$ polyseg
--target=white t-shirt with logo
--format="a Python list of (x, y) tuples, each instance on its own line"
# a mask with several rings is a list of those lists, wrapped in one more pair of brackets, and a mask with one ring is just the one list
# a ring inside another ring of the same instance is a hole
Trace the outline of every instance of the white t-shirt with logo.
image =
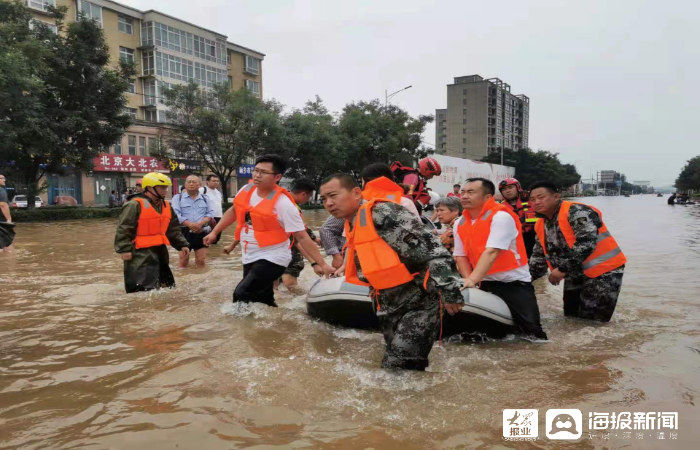
[[(517, 227), (511, 215), (503, 211), (498, 211), (495, 214), (491, 223), (489, 236), (486, 244), (486, 248), (494, 248), (511, 251), (519, 262), (520, 259), (517, 250), (516, 239), (518, 235)], [(508, 282), (519, 281), (530, 282), (532, 279), (529, 270), (529, 266), (526, 264), (515, 269), (487, 275), (483, 277), (483, 281), (493, 281)], [(457, 229), (462, 219), (458, 219), (453, 226), (454, 246), (453, 255), (466, 257), (467, 255), (462, 241)], [(472, 226), (476, 221), (476, 219), (472, 219)]]
[(210, 201), (210, 205), (214, 213), (214, 217), (219, 218), (223, 217), (222, 202), (222, 193), (218, 190), (203, 186), (199, 188), (199, 192), (207, 196)]
[[(243, 224), (243, 228), (241, 232), (242, 264), (248, 264), (263, 259), (281, 266), (287, 267), (291, 261), (292, 258), (289, 239), (271, 246), (259, 247), (254, 235), (253, 227), (249, 225), (247, 233), (245, 224)], [(300, 231), (305, 231), (306, 228), (298, 208), (294, 204), (286, 195), (282, 194), (278, 198), (274, 206), (273, 210), (277, 217), (279, 223), (287, 233), (292, 233)], [(257, 187), (251, 195), (250, 202), (251, 206), (255, 206), (264, 199), (258, 195)], [(237, 196), (245, 187), (245, 186), (239, 190)]]

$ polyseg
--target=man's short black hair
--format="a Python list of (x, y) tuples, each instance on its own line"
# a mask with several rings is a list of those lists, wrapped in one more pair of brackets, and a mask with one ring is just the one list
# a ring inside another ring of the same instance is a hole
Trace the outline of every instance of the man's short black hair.
[(553, 194), (559, 193), (559, 190), (555, 184), (549, 181), (541, 181), (534, 183), (530, 188), (530, 192), (535, 189), (539, 188), (543, 188)]
[(486, 194), (495, 195), (495, 186), (493, 182), (485, 178), (479, 177), (473, 177), (475, 178), (470, 178), (466, 180), (466, 183), (480, 181), (483, 188)]
[(206, 176), (206, 181), (210, 181), (213, 178), (220, 178), (215, 174), (210, 174)]
[(329, 176), (322, 181), (321, 185), (325, 185), (335, 179), (337, 179), (343, 188), (349, 191), (355, 188), (359, 188), (359, 184), (358, 184), (356, 179), (350, 175), (342, 173), (336, 173)]
[(258, 157), (255, 161), (255, 166), (259, 163), (272, 163), (273, 169), (276, 174), (283, 174), (287, 169), (287, 164), (285, 160), (279, 155), (275, 154), (265, 154)]
[(461, 185), (459, 184), (454, 184), (453, 187), (456, 187), (461, 188)]
[(361, 172), (361, 177), (365, 183), (366, 183), (383, 176), (393, 181), (394, 181), (393, 173), (387, 164), (381, 163), (373, 163), (364, 167)]
[(304, 178), (300, 178), (302, 179), (297, 179), (292, 183), (291, 190), (292, 193), (305, 192), (311, 194), (315, 190), (315, 186), (311, 180)]

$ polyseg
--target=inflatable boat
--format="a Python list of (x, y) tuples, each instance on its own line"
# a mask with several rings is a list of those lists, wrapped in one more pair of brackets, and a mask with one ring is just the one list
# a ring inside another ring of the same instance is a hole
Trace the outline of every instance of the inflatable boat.
[[(322, 278), (316, 281), (309, 291), (306, 301), (308, 312), (310, 316), (335, 325), (365, 329), (378, 329), (379, 324), (372, 301), (367, 287), (346, 282), (344, 277)], [(443, 314), (443, 337), (461, 334), (476, 334), (499, 338), (513, 332), (513, 321), (508, 307), (500, 297), (471, 287), (462, 291), (465, 304), (462, 311), (452, 316), (446, 313)]]

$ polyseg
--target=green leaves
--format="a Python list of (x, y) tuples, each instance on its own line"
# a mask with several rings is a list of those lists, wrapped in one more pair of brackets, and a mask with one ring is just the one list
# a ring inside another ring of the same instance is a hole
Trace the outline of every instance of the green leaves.
[[(575, 167), (571, 164), (562, 164), (558, 157), (557, 153), (541, 150), (534, 151), (530, 149), (525, 148), (516, 150), (504, 149), (504, 165), (515, 167), (515, 176), (520, 182), (524, 189), (528, 189), (528, 187), (536, 182), (546, 180), (552, 182), (560, 188), (567, 188), (577, 183), (581, 177), (577, 172)], [(492, 163), (500, 164), (500, 151), (482, 158), (482, 161)]]
[(686, 191), (691, 190), (700, 191), (700, 155), (698, 155), (688, 161), (682, 170), (675, 182), (675, 186), (677, 189)]

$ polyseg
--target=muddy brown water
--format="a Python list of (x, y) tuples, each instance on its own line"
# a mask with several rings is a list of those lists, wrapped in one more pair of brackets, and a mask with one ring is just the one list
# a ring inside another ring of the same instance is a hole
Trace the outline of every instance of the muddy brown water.
[[(675, 438), (662, 441), (652, 432), (645, 436), (585, 435), (575, 447), (700, 448), (697, 396), (700, 367), (699, 287), (700, 251), (700, 206), (667, 206), (665, 198), (640, 196), (585, 199), (602, 210), (607, 223), (629, 259), (622, 292), (612, 323), (601, 325), (562, 317), (561, 290), (540, 280), (535, 283), (549, 343), (533, 343), (511, 340), (469, 345), (445, 343), (432, 349), (430, 370), (424, 373), (390, 373), (379, 368), (384, 344), (379, 334), (335, 327), (310, 319), (305, 312), (304, 295), (279, 292), (279, 308), (255, 307), (249, 315), (238, 314), (231, 304), (231, 292), (241, 276), (240, 256), (221, 255), (222, 244), (212, 247), (207, 269), (173, 269), (178, 283), (176, 289), (127, 295), (123, 292), (121, 263), (112, 250), (114, 220), (19, 224), (15, 254), (0, 254), (0, 445), (7, 448), (74, 447), (115, 448), (275, 448), (394, 448), (557, 447), (544, 437), (544, 415), (547, 408), (579, 408), (586, 419), (590, 411), (678, 411), (679, 425)], [(505, 441), (502, 436), (503, 408), (538, 408), (540, 440), (524, 443)], [(321, 225), (326, 213), (319, 211), (304, 214), (314, 227)], [(307, 288), (316, 278), (307, 266), (300, 283)]]

